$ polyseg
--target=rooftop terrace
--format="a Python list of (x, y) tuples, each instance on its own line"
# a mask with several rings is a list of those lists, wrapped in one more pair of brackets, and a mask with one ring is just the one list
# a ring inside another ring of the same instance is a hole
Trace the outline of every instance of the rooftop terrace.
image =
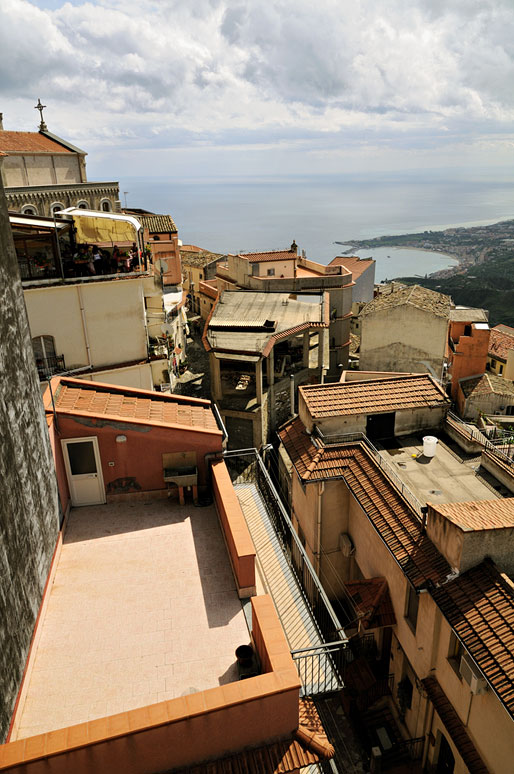
[(18, 707), (12, 740), (19, 739), (201, 691), (238, 680), (234, 654), (236, 646), (249, 642), (249, 633), (214, 508), (181, 507), (167, 499), (158, 500), (149, 498), (75, 509), (71, 512), (46, 610), (42, 614), (39, 639), (34, 645), (28, 667), (25, 696)]

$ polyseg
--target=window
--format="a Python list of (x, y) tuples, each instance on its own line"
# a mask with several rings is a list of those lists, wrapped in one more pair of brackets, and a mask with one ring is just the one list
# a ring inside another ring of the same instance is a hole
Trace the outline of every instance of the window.
[(451, 631), (448, 652), (448, 661), (460, 680), (461, 677), (460, 666), (461, 658), (465, 651), (461, 643), (452, 631)]
[(499, 375), (501, 376), (503, 373), (503, 364), (500, 364), (499, 367)]
[(59, 212), (60, 211), (65, 209), (64, 205), (60, 202), (56, 202), (51, 205), (50, 210), (51, 214), (53, 215)]
[(267, 269), (267, 276), (274, 276), (275, 274), (275, 269), (273, 268), (269, 268), (271, 269)]
[(21, 212), (22, 214), (33, 215), (38, 215), (36, 207), (30, 205), (25, 205), (21, 208)]
[(101, 210), (105, 212), (110, 212), (112, 211), (112, 207), (111, 203), (109, 199), (103, 199), (101, 202)]
[(411, 708), (413, 692), (413, 684), (409, 677), (406, 674), (398, 684), (397, 691), (401, 714), (404, 715), (406, 710)]
[(89, 206), (86, 200), (81, 200), (77, 202), (77, 208), (84, 209), (89, 209)]
[(406, 609), (405, 616), (414, 633), (416, 630), (419, 602), (419, 596), (409, 583), (407, 587)]
[(466, 324), (464, 328), (464, 333), (463, 335), (468, 337), (472, 335), (472, 327), (470, 324)]
[(251, 272), (252, 276), (258, 276), (259, 274), (259, 265), (258, 263), (255, 263), (251, 264)]

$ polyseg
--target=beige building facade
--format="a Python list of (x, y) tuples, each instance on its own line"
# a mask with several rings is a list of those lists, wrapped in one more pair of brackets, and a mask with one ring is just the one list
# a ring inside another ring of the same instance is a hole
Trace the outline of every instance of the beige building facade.
[(402, 371), (424, 373), (429, 373), (438, 378), (442, 378), (447, 340), (449, 315), (451, 306), (451, 299), (447, 296), (416, 286), (397, 289), (393, 286), (393, 292), (381, 294), (364, 308), (360, 314), (360, 345), (359, 368), (365, 371)]

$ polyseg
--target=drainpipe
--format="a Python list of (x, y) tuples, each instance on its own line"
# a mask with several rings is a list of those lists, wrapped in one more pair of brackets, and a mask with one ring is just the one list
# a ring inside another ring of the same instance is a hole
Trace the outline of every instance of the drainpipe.
[(320, 576), (321, 564), (321, 530), (322, 508), (322, 496), (324, 492), (325, 486), (325, 482), (323, 481), (318, 484), (318, 492), (317, 515), (317, 566), (316, 571), (319, 579)]
[(290, 374), (290, 398), (291, 416), (294, 417), (295, 415), (295, 389), (294, 374)]
[(89, 340), (88, 335), (86, 319), (81, 288), (80, 285), (76, 285), (80, 309), (81, 311), (82, 326), (83, 330), (85, 344), (87, 352), (87, 358), (89, 367), (92, 368), (93, 367), (91, 357)]

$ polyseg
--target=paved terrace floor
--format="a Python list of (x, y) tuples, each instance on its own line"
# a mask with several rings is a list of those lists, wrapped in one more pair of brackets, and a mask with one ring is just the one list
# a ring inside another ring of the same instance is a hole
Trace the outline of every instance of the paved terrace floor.
[(385, 449), (379, 446), (381, 456), (400, 475), (402, 480), (423, 504), (426, 502), (441, 503), (465, 501), (488, 500), (502, 496), (491, 485), (475, 473), (480, 464), (480, 456), (476, 457), (463, 454), (456, 446), (452, 446), (443, 439), (437, 445), (436, 455), (431, 458), (423, 456), (423, 440), (421, 436), (413, 435), (395, 439), (395, 445)]
[(234, 653), (236, 646), (249, 642), (249, 634), (214, 508), (181, 507), (172, 501), (149, 499), (74, 509), (71, 513), (37, 648), (31, 657), (32, 667), (27, 695), (13, 740), (202, 690), (238, 679)]

